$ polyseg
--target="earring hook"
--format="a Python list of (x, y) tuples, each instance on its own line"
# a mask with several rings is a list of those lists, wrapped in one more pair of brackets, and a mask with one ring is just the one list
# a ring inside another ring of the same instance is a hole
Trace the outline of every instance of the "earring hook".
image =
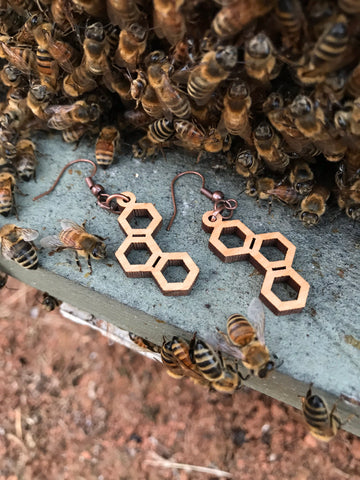
[(200, 189), (200, 193), (201, 193), (214, 202), (214, 208), (213, 217), (220, 213), (225, 209), (230, 210), (230, 214), (223, 218), (231, 218), (233, 211), (238, 205), (236, 200), (231, 199), (224, 201), (224, 192), (218, 191), (212, 192), (205, 187), (205, 177), (200, 173), (196, 171), (186, 171), (178, 174), (174, 177), (171, 183), (171, 194), (173, 206), (173, 214), (166, 228), (167, 231), (169, 231), (175, 219), (177, 213), (176, 198), (175, 200), (174, 186), (177, 179), (184, 175), (191, 174), (199, 176), (202, 180), (202, 184)]

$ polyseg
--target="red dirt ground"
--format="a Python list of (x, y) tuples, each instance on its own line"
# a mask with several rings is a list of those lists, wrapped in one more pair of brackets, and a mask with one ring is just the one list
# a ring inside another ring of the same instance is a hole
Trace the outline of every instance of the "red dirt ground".
[[(205, 390), (186, 379), (178, 381), (170, 378), (161, 365), (119, 345), (109, 345), (108, 340), (93, 330), (72, 323), (55, 312), (43, 313), (35, 290), (11, 279), (0, 295), (0, 480), (160, 480), (164, 479), (191, 480), (226, 478), (216, 474), (216, 468), (230, 473), (235, 480), (325, 480), (360, 479), (360, 439), (342, 431), (328, 445), (313, 439), (304, 426), (299, 411), (246, 388), (231, 397)], [(151, 465), (154, 455), (160, 456), (160, 460), (207, 467), (214, 469), (212, 474), (201, 473)]]

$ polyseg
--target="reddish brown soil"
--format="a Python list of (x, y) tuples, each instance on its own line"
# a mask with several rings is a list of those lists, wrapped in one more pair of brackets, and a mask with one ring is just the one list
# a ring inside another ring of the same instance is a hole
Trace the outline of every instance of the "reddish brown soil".
[(245, 388), (232, 397), (208, 391), (185, 380), (172, 380), (160, 365), (118, 345), (109, 345), (108, 340), (92, 330), (72, 323), (55, 312), (44, 314), (36, 297), (36, 291), (11, 279), (6, 286), (0, 293), (0, 480), (94, 480), (149, 480), (170, 479), (189, 480), (225, 478), (215, 475), (155, 466), (148, 463), (155, 454), (174, 462), (220, 469), (231, 473), (234, 480), (325, 480), (360, 479), (360, 439), (342, 431), (328, 444), (318, 442), (306, 431), (299, 411)]

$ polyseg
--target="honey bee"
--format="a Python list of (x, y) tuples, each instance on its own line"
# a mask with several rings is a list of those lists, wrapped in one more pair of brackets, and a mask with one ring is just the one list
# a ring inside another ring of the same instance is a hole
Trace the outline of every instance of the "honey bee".
[(69, 25), (73, 31), (75, 28), (75, 23), (72, 10), (72, 4), (71, 0), (51, 0), (51, 4), (50, 7), (53, 20), (57, 27), (59, 27), (62, 31), (66, 31), (68, 29)]
[(105, 1), (99, 0), (72, 0), (72, 1), (76, 7), (80, 10), (80, 12), (84, 11), (85, 12), (89, 15), (95, 17), (101, 18), (105, 18), (106, 16), (106, 6), (104, 2)]
[(136, 78), (131, 80), (130, 91), (131, 96), (136, 102), (136, 108), (138, 108), (147, 86), (147, 81), (145, 73), (141, 70), (137, 70), (137, 76)]
[(103, 26), (99, 21), (93, 24), (88, 26), (85, 31), (85, 38), (83, 46), (84, 50), (84, 53), (82, 61), (86, 71), (95, 76), (102, 75), (109, 70), (107, 58), (109, 47), (106, 36), (106, 32)]
[(73, 143), (81, 141), (79, 140), (88, 132), (93, 130), (88, 126), (90, 125), (77, 123), (78, 124), (75, 124), (71, 127), (62, 130), (62, 139), (67, 143)]
[(297, 162), (290, 171), (289, 176), (289, 180), (291, 184), (297, 192), (301, 195), (306, 195), (310, 193), (313, 187), (314, 183), (314, 174), (307, 162)]
[(360, 94), (360, 62), (353, 70), (348, 78), (346, 86), (347, 91), (350, 95), (354, 97), (358, 97)]
[[(159, 148), (158, 144), (154, 144), (147, 136), (142, 137), (138, 142), (132, 145), (133, 158), (138, 158), (144, 161), (148, 158), (153, 158), (158, 154)], [(161, 147), (165, 146), (163, 141)]]
[(266, 14), (272, 9), (275, 3), (274, 1), (258, 0), (235, 0), (223, 6), (219, 12), (217, 13), (212, 22), (212, 28), (216, 35), (222, 39), (230, 37), (238, 33), (251, 22), (257, 18)]
[(319, 222), (321, 216), (325, 213), (326, 207), (326, 203), (330, 195), (329, 190), (325, 187), (321, 185), (315, 185), (312, 190), (310, 194), (305, 197), (300, 204), (300, 208), (299, 217), (303, 224), (308, 227), (315, 225)]
[(106, 7), (108, 16), (110, 20), (111, 24), (120, 26), (121, 30), (128, 26), (139, 21), (141, 18), (141, 14), (139, 10), (136, 2), (132, 0), (106, 0)]
[(200, 62), (190, 73), (187, 85), (187, 91), (192, 100), (198, 105), (205, 105), (208, 101), (220, 82), (227, 79), (232, 69), (235, 65), (237, 61), (237, 49), (233, 46), (226, 46), (224, 47), (219, 47), (215, 50), (205, 53)]
[(38, 259), (36, 249), (32, 241), (38, 237), (38, 231), (28, 228), (22, 228), (12, 224), (6, 224), (1, 227), (0, 230), (1, 252), (4, 257), (17, 263), (21, 266), (28, 269), (37, 269), (38, 265)]
[(254, 144), (258, 154), (263, 160), (267, 167), (271, 170), (283, 173), (289, 164), (289, 157), (282, 149), (280, 137), (276, 134), (271, 126), (268, 122), (264, 121), (258, 125), (254, 131)]
[(80, 66), (76, 67), (72, 73), (65, 76), (63, 80), (63, 89), (66, 95), (73, 97), (77, 97), (93, 90), (97, 87), (97, 82), (90, 73), (86, 69), (83, 61)]
[(278, 19), (280, 23), (281, 29), (282, 43), (286, 49), (290, 49), (296, 54), (299, 50), (299, 44), (303, 30), (304, 30), (305, 20), (300, 1), (298, 0), (278, 0), (275, 10)]
[(205, 136), (204, 132), (198, 128), (195, 124), (186, 120), (174, 120), (174, 126), (177, 138), (179, 139), (182, 145), (186, 148), (190, 150), (199, 150), (202, 148)]
[(219, 333), (224, 336), (228, 343), (238, 348), (230, 350), (238, 358), (240, 358), (244, 366), (253, 374), (260, 378), (264, 378), (275, 368), (275, 364), (270, 358), (270, 354), (265, 342), (264, 330), (265, 326), (265, 315), (262, 303), (258, 298), (254, 298), (249, 305), (247, 315), (249, 320), (242, 315), (238, 314), (231, 315), (227, 321), (227, 335), (218, 330)]
[(168, 140), (175, 132), (173, 122), (165, 118), (163, 118), (151, 123), (148, 127), (147, 136), (149, 140), (153, 143), (157, 144), (158, 143), (162, 143)]
[(359, 14), (360, 12), (360, 5), (358, 0), (338, 0), (338, 5), (340, 9), (349, 14)]
[(106, 126), (102, 128), (102, 129), (97, 139), (95, 149), (95, 153), (97, 164), (104, 168), (104, 169), (111, 165), (113, 161), (115, 153), (119, 148), (120, 134), (117, 128), (113, 126)]
[(303, 135), (311, 140), (320, 150), (324, 155), (328, 161), (335, 162), (340, 160), (344, 157), (347, 147), (341, 140), (341, 138), (332, 138), (326, 126), (326, 121), (325, 114), (322, 108), (318, 106), (316, 108), (309, 97), (302, 95), (298, 95), (291, 104), (289, 108), (294, 117), (294, 122), (296, 127)]
[(156, 353), (160, 353), (161, 349), (160, 347), (159, 347), (155, 344), (131, 332), (129, 332), (129, 338), (139, 347)]
[(303, 195), (298, 192), (292, 185), (288, 184), (279, 184), (281, 185), (276, 185), (271, 189), (266, 192), (270, 195), (273, 196), (283, 203), (290, 205), (298, 206), (303, 198)]
[[(58, 65), (67, 73), (71, 73), (74, 69), (74, 64), (78, 58), (78, 54), (71, 45), (55, 38), (53, 32), (54, 29), (52, 24), (48, 23), (42, 23), (34, 29), (34, 36), (38, 46), (38, 50), (42, 59), (40, 65), (46, 62), (52, 65), (52, 61), (55, 60)], [(39, 61), (38, 66), (39, 68)]]
[(48, 117), (46, 110), (50, 102), (51, 98), (51, 93), (45, 85), (37, 84), (30, 86), (27, 96), (27, 105), (28, 107), (36, 117), (42, 120), (46, 120)]
[(100, 107), (95, 103), (87, 104), (85, 100), (80, 100), (71, 105), (54, 105), (45, 110), (47, 114), (51, 115), (48, 121), (48, 126), (57, 130), (64, 130), (72, 126), (77, 123), (87, 124), (87, 123), (96, 121), (100, 115)]
[(56, 308), (60, 306), (62, 302), (56, 298), (52, 296), (46, 292), (43, 292), (42, 299), (40, 303), (47, 312), (51, 312), (52, 311)]
[(8, 131), (12, 130), (15, 132), (20, 130), (28, 121), (30, 119), (31, 113), (27, 106), (26, 101), (26, 95), (25, 90), (19, 89), (8, 92), (7, 99), (7, 104), (0, 115), (0, 124), (3, 129)]
[(185, 37), (177, 42), (173, 48), (172, 55), (172, 62), (175, 66), (179, 66), (184, 67), (182, 66), (190, 67), (195, 64), (194, 47), (194, 40), (191, 38), (187, 38)]
[(331, 440), (336, 434), (338, 430), (342, 425), (340, 419), (335, 415), (336, 403), (334, 405), (331, 411), (329, 412), (325, 402), (321, 397), (312, 394), (312, 385), (311, 383), (305, 397), (302, 398), (302, 409), (306, 423), (312, 435), (319, 440), (327, 442)]
[(6, 217), (13, 209), (16, 210), (13, 192), (16, 183), (14, 175), (11, 173), (2, 171), (0, 174), (0, 214)]
[(142, 55), (145, 51), (147, 43), (148, 28), (137, 23), (134, 23), (125, 29), (121, 30), (117, 49), (115, 53), (114, 60), (117, 65), (126, 67), (131, 71), (135, 70), (139, 62)]
[(184, 3), (184, 0), (154, 0), (154, 26), (156, 35), (160, 38), (166, 38), (171, 45), (175, 45), (178, 41), (182, 40), (186, 32), (186, 28), (185, 19), (179, 7)]
[(24, 77), (22, 76), (22, 72), (10, 64), (5, 64), (0, 73), (0, 77), (3, 84), (9, 87), (13, 87), (15, 88), (24, 86)]
[(358, 179), (348, 186), (343, 185), (339, 185), (338, 204), (340, 209), (344, 209), (348, 217), (355, 221), (359, 220), (360, 216), (360, 179)]
[(80, 226), (71, 220), (65, 219), (61, 220), (62, 229), (58, 236), (49, 236), (41, 239), (40, 244), (44, 247), (56, 247), (50, 254), (66, 249), (72, 249), (75, 253), (76, 263), (81, 273), (82, 270), (78, 255), (86, 257), (89, 269), (89, 274), (92, 274), (92, 268), (90, 258), (98, 259), (102, 259), (106, 257), (106, 246), (103, 238), (86, 232), (84, 225)]
[(161, 354), (161, 358), (162, 362), (165, 367), (167, 374), (173, 378), (180, 378), (184, 376), (185, 372), (179, 364), (176, 358), (173, 353), (172, 349), (172, 345), (173, 341), (168, 341), (168, 342), (164, 339), (160, 354)]
[(329, 111), (333, 109), (333, 105), (338, 105), (341, 100), (342, 100), (345, 93), (347, 82), (347, 74), (343, 69), (339, 72), (331, 73), (327, 75), (324, 81), (316, 85), (314, 95), (315, 102), (319, 103), (320, 107), (321, 107)]
[(186, 96), (179, 91), (171, 82), (166, 72), (162, 68), (160, 64), (153, 64), (148, 67), (148, 78), (150, 86), (153, 88), (160, 102), (164, 106), (165, 114), (167, 110), (177, 117), (182, 118), (188, 118), (191, 114), (191, 108), (190, 103)]
[(274, 190), (276, 186), (275, 180), (269, 177), (250, 177), (246, 184), (245, 193), (250, 196), (255, 197), (258, 203), (260, 199), (261, 200), (268, 200), (269, 212), (271, 212), (272, 202), (272, 193), (269, 193)]
[(245, 47), (244, 59), (245, 63), (245, 69), (248, 76), (266, 84), (271, 80), (275, 79), (280, 73), (281, 64), (277, 62), (274, 47), (270, 39), (263, 33), (259, 33), (248, 42)]
[(236, 172), (246, 178), (257, 175), (263, 170), (263, 166), (260, 158), (256, 153), (249, 150), (241, 150), (237, 154), (235, 160), (235, 166)]
[(201, 340), (197, 339), (194, 344), (193, 353), (194, 359), (197, 367), (205, 379), (209, 381), (214, 389), (223, 393), (227, 393), (231, 394), (241, 387), (241, 379), (246, 380), (240, 374), (231, 364), (224, 361), (221, 355), (216, 353), (208, 344)]
[(36, 58), (34, 53), (31, 48), (26, 46), (16, 45), (12, 45), (10, 42), (0, 41), (0, 57), (5, 59), (14, 67), (26, 75), (29, 76), (36, 71)]
[(224, 108), (220, 122), (223, 122), (226, 129), (230, 134), (239, 136), (244, 139), (247, 144), (252, 145), (253, 141), (251, 136), (252, 130), (250, 122), (250, 118), (251, 98), (248, 86), (244, 83), (240, 82), (233, 82), (226, 93), (224, 100)]
[(17, 143), (16, 148), (17, 152), (15, 165), (17, 173), (20, 178), (25, 181), (35, 178), (35, 172), (37, 161), (35, 154), (35, 146), (33, 142), (27, 139), (22, 139)]
[(329, 22), (323, 33), (318, 39), (314, 47), (310, 53), (308, 60), (305, 55), (299, 63), (295, 71), (296, 76), (302, 85), (309, 86), (324, 81), (328, 73), (338, 70), (344, 66), (352, 60), (353, 54), (347, 54), (349, 39), (347, 20), (344, 15), (339, 15), (334, 22)]

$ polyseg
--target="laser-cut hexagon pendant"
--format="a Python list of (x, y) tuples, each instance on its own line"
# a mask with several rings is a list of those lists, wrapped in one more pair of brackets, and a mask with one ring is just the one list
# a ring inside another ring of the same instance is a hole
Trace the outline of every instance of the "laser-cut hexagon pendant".
[[(298, 274), (291, 266), (294, 258), (296, 247), (288, 239), (278, 232), (255, 234), (239, 220), (225, 220), (219, 214), (214, 221), (213, 211), (207, 211), (202, 218), (202, 227), (207, 233), (211, 233), (209, 241), (209, 249), (225, 263), (231, 263), (237, 261), (248, 260), (259, 272), (265, 276), (259, 297), (275, 315), (283, 315), (300, 312), (305, 306), (310, 287), (309, 283)], [(275, 283), (287, 283), (295, 292), (298, 296), (293, 300), (281, 300), (272, 290)], [(274, 246), (285, 256), (282, 260), (271, 261), (260, 251), (263, 246)], [(221, 236), (230, 234), (235, 235), (244, 243), (240, 246), (229, 248), (221, 241)]]
[[(120, 227), (127, 236), (122, 244), (115, 253), (115, 255), (126, 276), (135, 278), (144, 277), (153, 277), (164, 296), (177, 296), (189, 294), (196, 280), (199, 273), (199, 268), (191, 258), (187, 252), (163, 252), (153, 238), (162, 226), (162, 218), (152, 203), (136, 203), (136, 196), (131, 192), (123, 192), (123, 195), (130, 200), (127, 201), (118, 198), (117, 201), (119, 206), (122, 210), (118, 220)], [(183, 268), (187, 273), (183, 281), (170, 281), (165, 277), (164, 273), (169, 266), (175, 266)], [(135, 263), (129, 260), (130, 253), (135, 250), (143, 250), (149, 257), (143, 262)], [(145, 227), (130, 224), (134, 218), (146, 218), (149, 224)]]

